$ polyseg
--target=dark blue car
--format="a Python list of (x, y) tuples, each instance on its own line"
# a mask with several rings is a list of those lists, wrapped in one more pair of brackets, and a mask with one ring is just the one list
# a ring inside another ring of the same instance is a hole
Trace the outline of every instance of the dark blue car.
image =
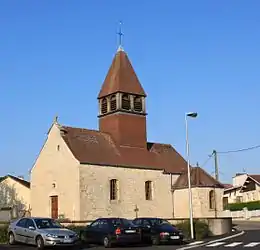
[(169, 222), (167, 220), (158, 218), (147, 218), (143, 217), (141, 218), (137, 218), (132, 221), (132, 223), (140, 228), (141, 232), (141, 238), (143, 242), (150, 242), (155, 245), (158, 245), (162, 243), (182, 243), (183, 239), (183, 235), (181, 231), (179, 230)]

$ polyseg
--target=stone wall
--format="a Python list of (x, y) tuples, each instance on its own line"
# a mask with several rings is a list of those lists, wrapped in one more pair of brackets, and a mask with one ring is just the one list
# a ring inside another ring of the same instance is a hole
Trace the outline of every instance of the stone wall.
[[(117, 217), (136, 218), (136, 208), (138, 209), (137, 216), (151, 216), (169, 218), (173, 217), (173, 202), (174, 202), (171, 190), (171, 184), (177, 180), (178, 175), (164, 175), (161, 170), (149, 170), (126, 168), (86, 165), (82, 165), (80, 168), (80, 220), (92, 220), (98, 217), (115, 216)], [(110, 201), (110, 179), (117, 179), (119, 186), (119, 199)], [(145, 200), (145, 181), (152, 181), (152, 200)]]
[[(223, 193), (223, 189), (211, 188), (192, 188), (192, 196), (193, 212), (193, 216), (196, 218), (201, 218), (216, 217), (220, 215), (218, 214), (221, 214), (223, 210), (223, 199), (222, 201)], [(189, 216), (189, 198), (188, 189), (180, 189), (174, 191), (174, 198), (175, 202), (174, 217), (177, 218), (188, 218)], [(214, 189), (216, 201), (215, 202), (215, 209), (210, 209), (209, 204), (209, 192)]]

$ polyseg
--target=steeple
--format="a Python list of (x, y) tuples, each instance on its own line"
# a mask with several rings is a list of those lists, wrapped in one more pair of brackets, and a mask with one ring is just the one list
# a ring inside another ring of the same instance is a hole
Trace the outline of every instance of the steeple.
[(101, 98), (106, 96), (117, 92), (121, 92), (138, 95), (142, 96), (146, 96), (145, 92), (141, 85), (128, 57), (125, 51), (123, 51), (120, 46), (114, 58), (104, 82), (102, 87), (98, 96), (98, 98)]
[(123, 51), (120, 46), (113, 60), (98, 96), (99, 104), (99, 125), (100, 131), (110, 133), (118, 144), (127, 146), (138, 147), (146, 147), (146, 117), (145, 102), (146, 94), (137, 76), (125, 51)]

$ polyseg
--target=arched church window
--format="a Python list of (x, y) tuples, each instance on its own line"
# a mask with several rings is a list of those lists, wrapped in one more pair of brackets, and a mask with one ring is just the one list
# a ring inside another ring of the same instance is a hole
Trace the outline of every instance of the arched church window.
[(146, 200), (152, 200), (152, 182), (150, 181), (146, 181), (145, 184), (145, 196)]
[(118, 180), (116, 179), (111, 179), (110, 182), (110, 200), (117, 200), (118, 198)]
[(105, 97), (103, 100), (102, 98), (101, 105), (101, 113), (103, 114), (107, 113), (107, 107), (108, 107), (107, 103), (107, 99)]
[(215, 194), (214, 190), (211, 190), (209, 193), (209, 208), (211, 209), (215, 209)]
[(125, 93), (122, 97), (122, 109), (126, 110), (130, 110), (130, 96), (126, 94)]
[(142, 103), (142, 98), (140, 97), (135, 97), (134, 100), (134, 111), (141, 112), (143, 110)]
[(110, 107), (111, 111), (115, 111), (117, 107), (117, 105), (116, 96), (114, 95), (112, 95), (110, 99)]

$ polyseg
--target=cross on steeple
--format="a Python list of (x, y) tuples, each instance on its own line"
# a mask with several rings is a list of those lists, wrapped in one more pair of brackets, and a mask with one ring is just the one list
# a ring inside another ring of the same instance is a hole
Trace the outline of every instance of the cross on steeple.
[(120, 20), (119, 27), (119, 32), (116, 33), (119, 35), (119, 46), (118, 50), (123, 50), (122, 45), (122, 37), (124, 34), (122, 32), (122, 27), (121, 29), (122, 23)]

